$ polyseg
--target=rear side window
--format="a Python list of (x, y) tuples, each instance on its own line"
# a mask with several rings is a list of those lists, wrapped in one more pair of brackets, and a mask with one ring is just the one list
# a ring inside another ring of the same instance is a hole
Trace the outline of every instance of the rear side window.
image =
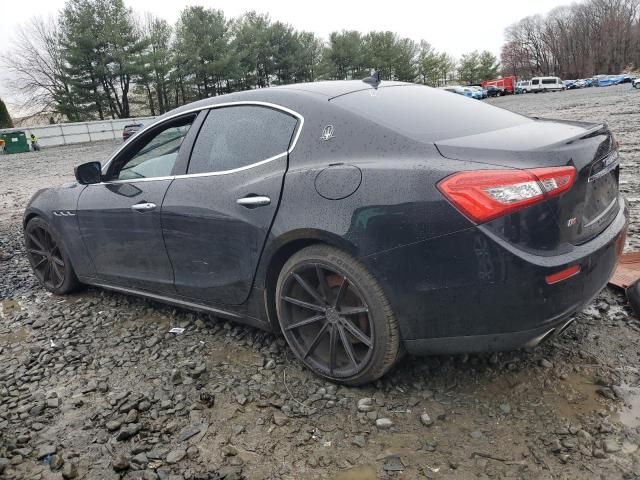
[(537, 85), (539, 84), (539, 80), (537, 79), (533, 80), (532, 83), (531, 81), (532, 85)]
[(511, 127), (533, 121), (528, 118), (497, 107), (473, 100), (460, 95), (450, 95), (440, 90), (418, 85), (384, 87), (357, 91), (332, 99), (330, 102), (415, 140), (423, 142), (436, 142), (441, 140), (483, 133), (489, 131)]
[(266, 107), (250, 106), (240, 106), (224, 107), (210, 110), (194, 145), (188, 169), (189, 174), (229, 171), (251, 165), (287, 152), (297, 121), (294, 117), (284, 112)]
[(544, 84), (557, 84), (556, 79), (552, 79), (554, 78), (550, 79), (543, 79), (542, 82)]

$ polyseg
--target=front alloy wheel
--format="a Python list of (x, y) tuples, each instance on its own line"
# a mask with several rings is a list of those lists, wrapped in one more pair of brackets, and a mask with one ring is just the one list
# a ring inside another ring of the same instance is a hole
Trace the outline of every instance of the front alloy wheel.
[(48, 224), (40, 218), (31, 219), (25, 229), (25, 246), (28, 258), (37, 279), (47, 290), (59, 294), (68, 293), (77, 287), (78, 281), (61, 244), (51, 230)]
[(287, 262), (279, 278), (276, 294), (279, 321), (285, 337), (297, 357), (318, 374), (333, 381), (354, 385), (370, 382), (380, 377), (393, 365), (399, 350), (399, 338), (397, 326), (389, 305), (376, 281), (360, 263), (352, 257), (334, 248), (323, 246), (313, 246), (300, 251)]

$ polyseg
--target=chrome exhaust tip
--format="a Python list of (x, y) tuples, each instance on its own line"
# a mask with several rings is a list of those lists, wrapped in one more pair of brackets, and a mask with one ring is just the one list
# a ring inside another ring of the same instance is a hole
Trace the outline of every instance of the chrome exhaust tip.
[(528, 342), (525, 344), (524, 348), (529, 349), (533, 349), (547, 339), (552, 335), (553, 335), (556, 330), (557, 329), (553, 328), (532, 339)]
[(554, 332), (554, 336), (558, 336), (560, 335), (574, 323), (575, 319), (576, 318), (570, 318), (569, 320), (564, 323), (561, 327), (557, 328), (555, 334)]

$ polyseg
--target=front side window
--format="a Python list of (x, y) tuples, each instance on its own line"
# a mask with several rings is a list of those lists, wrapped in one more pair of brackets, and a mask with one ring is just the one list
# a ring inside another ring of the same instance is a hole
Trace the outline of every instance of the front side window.
[(533, 80), (532, 81), (532, 85), (537, 85), (539, 84), (539, 80), (537, 79)]
[(187, 173), (192, 174), (227, 171), (248, 166), (287, 152), (297, 123), (296, 118), (282, 111), (267, 107), (250, 105), (215, 108), (210, 110), (199, 133), (192, 152)]
[(170, 176), (177, 160), (181, 145), (195, 117), (190, 116), (176, 120), (157, 130), (151, 132), (138, 140), (131, 150), (115, 169), (113, 179), (122, 180), (129, 180)]

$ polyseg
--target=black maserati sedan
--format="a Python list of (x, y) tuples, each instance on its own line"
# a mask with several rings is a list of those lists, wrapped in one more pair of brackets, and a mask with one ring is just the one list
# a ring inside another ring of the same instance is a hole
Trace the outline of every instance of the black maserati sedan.
[(434, 354), (529, 348), (567, 328), (576, 313), (604, 288), (616, 264), (625, 240), (628, 211), (618, 189), (620, 157), (615, 139), (605, 124), (530, 118), (460, 96), (423, 86), (394, 82), (336, 81), (293, 85), (235, 93), (199, 101), (167, 113), (131, 137), (103, 164), (92, 160), (75, 168), (76, 183), (38, 191), (24, 213), (25, 248), (36, 276), (47, 290), (61, 295), (88, 284), (204, 312), (282, 333), (300, 361), (323, 378), (350, 385), (361, 385), (383, 376), (403, 354)]

